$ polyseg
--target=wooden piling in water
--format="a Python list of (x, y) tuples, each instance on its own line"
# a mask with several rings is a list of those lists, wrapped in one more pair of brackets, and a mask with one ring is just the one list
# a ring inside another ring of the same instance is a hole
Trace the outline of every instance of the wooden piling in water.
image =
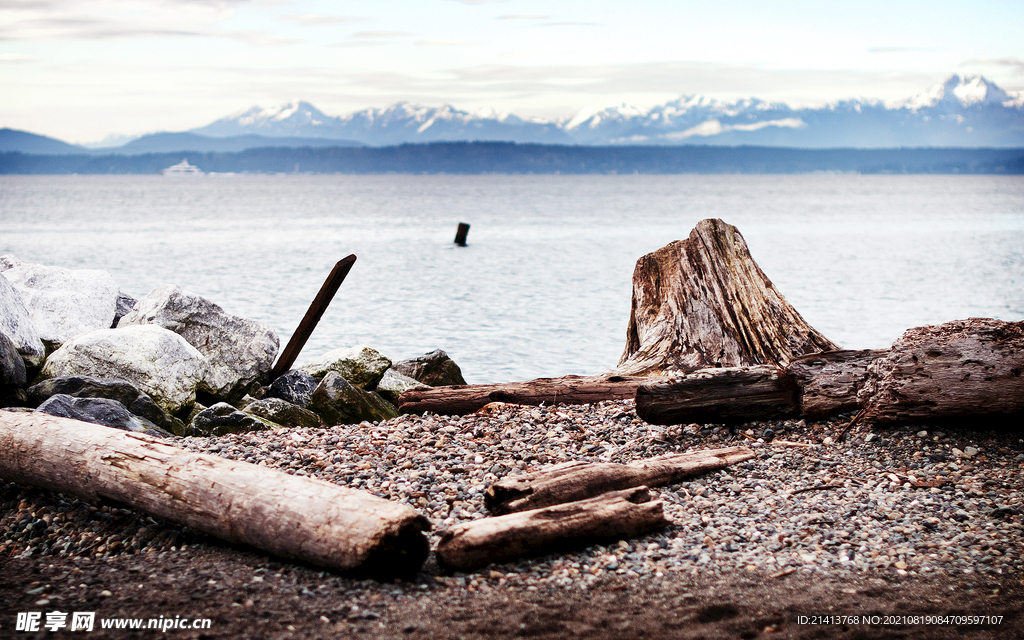
[(305, 315), (281, 355), (270, 374), (271, 381), (277, 378), (291, 367), (335, 295), (356, 260), (356, 256), (352, 254), (337, 262), (309, 307)]
[(457, 232), (454, 242), (459, 246), (466, 246), (466, 241), (468, 233), (470, 226), (468, 223), (459, 222)]

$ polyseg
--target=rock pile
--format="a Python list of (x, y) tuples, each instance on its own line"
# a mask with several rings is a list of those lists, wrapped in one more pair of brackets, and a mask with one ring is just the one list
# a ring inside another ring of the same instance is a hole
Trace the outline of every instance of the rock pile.
[(284, 426), (306, 427), (383, 421), (399, 416), (394, 403), (404, 390), (424, 385), (466, 384), (457, 365), (441, 350), (397, 364), (368, 346), (335, 349), (272, 380), (268, 380), (280, 343), (274, 331), (261, 322), (227, 313), (216, 303), (171, 284), (158, 287), (139, 300), (120, 291), (108, 273), (95, 270), (72, 270), (27, 262), (11, 255), (0, 256), (0, 406), (22, 411), (34, 410), (123, 429), (164, 436), (208, 436), (272, 429)]

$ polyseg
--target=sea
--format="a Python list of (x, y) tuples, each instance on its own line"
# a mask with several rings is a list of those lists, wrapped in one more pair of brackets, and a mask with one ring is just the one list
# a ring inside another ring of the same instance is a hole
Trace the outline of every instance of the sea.
[[(125, 293), (138, 297), (167, 282), (215, 301), (228, 312), (260, 320), (277, 331), (283, 348), (336, 261), (354, 253), (358, 260), (299, 357), (299, 363), (336, 348), (367, 344), (396, 361), (443, 348), (461, 367), (470, 384), (577, 374), (596, 374), (615, 367), (623, 349), (630, 308), (632, 272), (638, 258), (674, 240), (685, 239), (699, 219), (719, 218), (739, 228), (759, 266), (810, 324), (845, 348), (885, 348), (910, 327), (972, 317), (1024, 320), (1024, 176), (800, 174), (795, 175), (238, 175), (179, 176), (0, 176), (0, 253), (67, 268), (107, 270)], [(453, 243), (458, 223), (471, 224), (466, 247)]]

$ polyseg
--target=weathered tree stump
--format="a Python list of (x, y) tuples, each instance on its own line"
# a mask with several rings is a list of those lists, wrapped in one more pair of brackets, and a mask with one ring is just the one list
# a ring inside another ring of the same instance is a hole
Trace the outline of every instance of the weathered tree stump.
[(932, 326), (918, 327), (907, 331), (895, 342), (887, 355), (875, 361), (868, 367), (869, 377), (857, 397), (865, 411), (863, 420), (870, 423), (916, 423), (968, 418), (973, 420), (996, 419), (1003, 420), (1024, 418), (1024, 322), (1008, 322), (985, 318), (973, 318)]
[(319, 480), (299, 477), (257, 465), (179, 449), (149, 436), (42, 414), (0, 411), (0, 479), (71, 493), (93, 502), (103, 497), (235, 543), (245, 543), (277, 555), (377, 578), (414, 575), (428, 556), (429, 546), (423, 532), (431, 527), (425, 517), (409, 507)]
[(776, 419), (795, 416), (799, 413), (799, 389), (792, 378), (776, 366), (762, 365), (750, 367), (736, 367), (702, 370), (678, 377), (648, 382), (638, 387), (636, 397), (636, 410), (639, 417), (649, 423), (667, 425), (687, 422), (706, 423), (741, 423), (753, 420)]
[(422, 413), (429, 411), (444, 415), (464, 415), (475, 411), (492, 402), (502, 402), (524, 405), (582, 404), (617, 399), (630, 399), (634, 397), (638, 386), (647, 379), (640, 377), (612, 376), (567, 376), (559, 378), (542, 378), (525, 382), (419, 388), (410, 389), (399, 397), (399, 410), (403, 413)]
[(610, 492), (589, 499), (491, 518), (485, 518), (455, 526), (443, 535), (436, 551), (439, 566), (448, 569), (469, 569), (522, 556), (582, 548), (593, 544), (638, 536), (668, 525), (661, 501), (651, 501), (647, 487), (635, 487), (626, 490)]
[(752, 258), (742, 236), (736, 228), (718, 219), (707, 219), (698, 223), (687, 240), (674, 242), (639, 259), (634, 270), (632, 305), (625, 349), (615, 372), (621, 375), (647, 375), (664, 372), (686, 373), (706, 368), (747, 366), (766, 364), (783, 366), (795, 357), (840, 348), (807, 323), (776, 289)]
[(571, 461), (530, 473), (504, 478), (492, 484), (485, 495), (485, 503), (490, 511), (497, 514), (504, 514), (586, 499), (606, 492), (640, 486), (660, 486), (721, 469), (753, 457), (755, 452), (743, 446), (683, 453), (670, 454), (624, 464)]

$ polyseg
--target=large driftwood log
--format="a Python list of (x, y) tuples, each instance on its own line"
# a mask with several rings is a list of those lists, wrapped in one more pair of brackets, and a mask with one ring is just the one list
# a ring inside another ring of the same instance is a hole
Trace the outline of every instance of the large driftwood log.
[(315, 479), (303, 478), (244, 462), (182, 450), (149, 436), (41, 414), (0, 411), (0, 479), (71, 493), (91, 502), (103, 497), (235, 543), (245, 543), (277, 555), (373, 577), (414, 575), (428, 555), (429, 546), (423, 533), (430, 525), (426, 518), (409, 507)]
[(857, 395), (868, 379), (868, 366), (887, 354), (888, 350), (861, 350), (855, 351), (841, 350), (803, 356), (792, 361), (786, 368), (786, 373), (792, 377), (800, 390), (799, 409), (800, 416), (812, 420), (822, 419), (832, 415), (860, 409)]
[(660, 486), (720, 469), (751, 458), (756, 454), (744, 446), (685, 453), (670, 454), (626, 464), (571, 461), (526, 474), (504, 478), (494, 483), (485, 493), (485, 503), (491, 512), (501, 514), (528, 510), (586, 499), (610, 491), (639, 486)]
[(810, 326), (776, 289), (752, 258), (742, 236), (736, 228), (717, 219), (699, 221), (686, 241), (676, 241), (639, 259), (634, 270), (632, 304), (625, 349), (615, 372), (622, 375), (646, 375), (663, 372), (690, 372), (711, 367), (733, 367), (765, 364), (784, 365), (797, 356), (840, 348)]
[(651, 501), (647, 487), (636, 487), (621, 491), (609, 492), (593, 498), (498, 517), (486, 518), (458, 525), (443, 535), (436, 552), (439, 566), (449, 569), (469, 569), (526, 555), (532, 555), (583, 547), (596, 543), (638, 536), (668, 525), (661, 501)]
[(868, 366), (869, 377), (858, 397), (865, 411), (864, 420), (871, 423), (933, 422), (957, 418), (986, 419), (994, 418), (1020, 420), (1024, 415), (1024, 322), (1007, 322), (985, 318), (972, 318), (938, 325), (910, 329), (894, 343), (889, 353)]
[(638, 387), (636, 397), (636, 409), (638, 417), (652, 424), (678, 424), (686, 422), (707, 423), (738, 423), (762, 419), (774, 419), (794, 416), (799, 413), (799, 390), (793, 379), (775, 366), (763, 366), (707, 369), (671, 379), (649, 382)]
[(420, 388), (409, 389), (399, 397), (399, 410), (403, 413), (423, 413), (427, 411), (445, 415), (462, 415), (471, 413), (492, 402), (503, 402), (524, 405), (582, 404), (617, 399), (633, 399), (638, 386), (647, 379), (641, 377), (613, 376), (568, 376), (557, 378), (542, 378), (525, 382)]

